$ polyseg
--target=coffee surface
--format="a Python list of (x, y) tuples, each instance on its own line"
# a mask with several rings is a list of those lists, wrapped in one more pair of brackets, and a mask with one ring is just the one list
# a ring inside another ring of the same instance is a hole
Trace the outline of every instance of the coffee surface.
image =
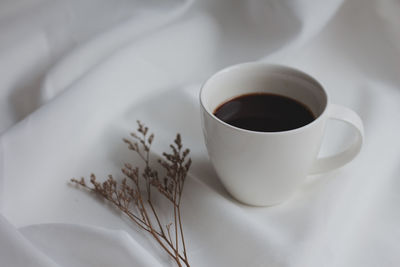
[(313, 114), (307, 106), (293, 99), (280, 95), (264, 93), (255, 93), (238, 96), (222, 104), (214, 110), (214, 115), (225, 122), (236, 127), (248, 130), (264, 132), (274, 132), (292, 130), (303, 126), (313, 121), (315, 118)]

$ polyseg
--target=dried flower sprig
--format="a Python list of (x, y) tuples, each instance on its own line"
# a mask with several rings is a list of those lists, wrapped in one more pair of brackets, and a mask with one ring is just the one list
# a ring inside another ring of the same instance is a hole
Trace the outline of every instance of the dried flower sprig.
[[(145, 125), (138, 121), (137, 133), (131, 133), (133, 140), (124, 138), (123, 141), (127, 144), (129, 149), (137, 153), (145, 165), (141, 174), (138, 167), (134, 167), (130, 164), (126, 163), (121, 170), (124, 175), (122, 182), (117, 182), (112, 175), (109, 175), (107, 180), (101, 183), (97, 181), (95, 175), (91, 173), (89, 186), (83, 177), (79, 180), (74, 178), (70, 181), (79, 185), (99, 195), (110, 202), (125, 214), (142, 229), (150, 234), (160, 245), (176, 262), (178, 266), (190, 266), (188, 260), (183, 230), (180, 207), (182, 194), (185, 180), (191, 164), (191, 160), (188, 156), (190, 151), (183, 148), (180, 134), (177, 134), (173, 144), (170, 145), (171, 153), (163, 153), (163, 158), (158, 161), (165, 173), (161, 178), (158, 171), (151, 166), (149, 158), (151, 145), (154, 139), (154, 134), (149, 134), (149, 129)], [(165, 225), (162, 224), (152, 200), (152, 192), (154, 191), (163, 196), (173, 207), (173, 221)]]

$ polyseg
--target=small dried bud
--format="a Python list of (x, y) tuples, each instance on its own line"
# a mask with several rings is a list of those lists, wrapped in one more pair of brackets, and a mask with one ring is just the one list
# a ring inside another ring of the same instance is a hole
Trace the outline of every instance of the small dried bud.
[(126, 169), (131, 170), (132, 169), (132, 165), (128, 163), (125, 163), (124, 165)]
[(151, 144), (152, 144), (154, 138), (154, 134), (151, 134), (148, 139), (148, 143)]
[(136, 139), (140, 138), (135, 134), (137, 133), (130, 133), (130, 135)]
[(180, 150), (182, 146), (181, 139), (181, 137), (179, 133), (176, 135), (176, 137), (175, 141), (174, 141), (176, 145), (177, 145)]
[(189, 149), (185, 149), (182, 155), (183, 159), (184, 158), (190, 153), (190, 150)]

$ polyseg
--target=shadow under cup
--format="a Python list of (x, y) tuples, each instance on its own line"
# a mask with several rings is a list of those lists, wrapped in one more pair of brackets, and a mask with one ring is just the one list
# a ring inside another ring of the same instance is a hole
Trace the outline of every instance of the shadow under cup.
[[(288, 198), (304, 180), (319, 151), (325, 125), (325, 121), (322, 117), (328, 105), (328, 97), (322, 86), (314, 79), (305, 73), (288, 67), (258, 63), (246, 63), (227, 68), (217, 73), (204, 83), (200, 93), (200, 100), (202, 112), (202, 123), (206, 146), (212, 163), (221, 181), (230, 194), (239, 201), (252, 205), (261, 206), (278, 204)], [(277, 132), (258, 132), (239, 128), (228, 124), (216, 117), (213, 113), (218, 106), (236, 97), (254, 93), (267, 93), (285, 96), (298, 101), (308, 107), (316, 118), (307, 125), (292, 130)]]

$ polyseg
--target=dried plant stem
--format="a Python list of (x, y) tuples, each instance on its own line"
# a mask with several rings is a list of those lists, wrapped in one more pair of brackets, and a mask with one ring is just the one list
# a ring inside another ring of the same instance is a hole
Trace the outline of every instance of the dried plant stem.
[(182, 243), (183, 248), (183, 252), (185, 260), (187, 261), (186, 247), (184, 238), (183, 233), (181, 218), (180, 212), (180, 208), (178, 205), (178, 216), (180, 231)]
[(163, 236), (165, 235), (164, 231), (158, 216), (153, 205), (151, 201), (148, 201), (148, 203), (157, 221), (162, 237)]
[[(143, 172), (139, 174), (139, 167), (133, 168), (131, 164), (126, 164), (121, 170), (125, 177), (119, 185), (111, 175), (102, 183), (97, 182), (94, 174), (91, 175), (90, 180), (91, 185), (87, 185), (84, 178), (78, 180), (73, 178), (71, 181), (101, 196), (110, 202), (119, 209), (144, 231), (148, 232), (175, 261), (177, 265), (181, 267), (189, 265), (184, 237), (180, 206), (184, 183), (186, 176), (191, 164), (191, 159), (187, 157), (189, 153), (188, 149), (182, 150), (181, 138), (179, 133), (171, 146), (172, 154), (163, 153), (163, 158), (158, 161), (166, 173), (161, 180), (157, 171), (150, 164), (149, 155), (151, 145), (154, 138), (153, 134), (148, 135), (148, 128), (138, 121), (138, 126), (137, 133), (130, 133), (135, 140), (123, 139), (129, 149), (135, 151), (145, 164)], [(152, 188), (173, 206), (173, 222), (166, 224), (164, 228), (151, 197)], [(145, 194), (143, 196), (140, 180), (144, 181)], [(174, 240), (171, 234), (171, 226), (173, 226), (174, 232)], [(182, 250), (180, 247), (181, 242)]]

